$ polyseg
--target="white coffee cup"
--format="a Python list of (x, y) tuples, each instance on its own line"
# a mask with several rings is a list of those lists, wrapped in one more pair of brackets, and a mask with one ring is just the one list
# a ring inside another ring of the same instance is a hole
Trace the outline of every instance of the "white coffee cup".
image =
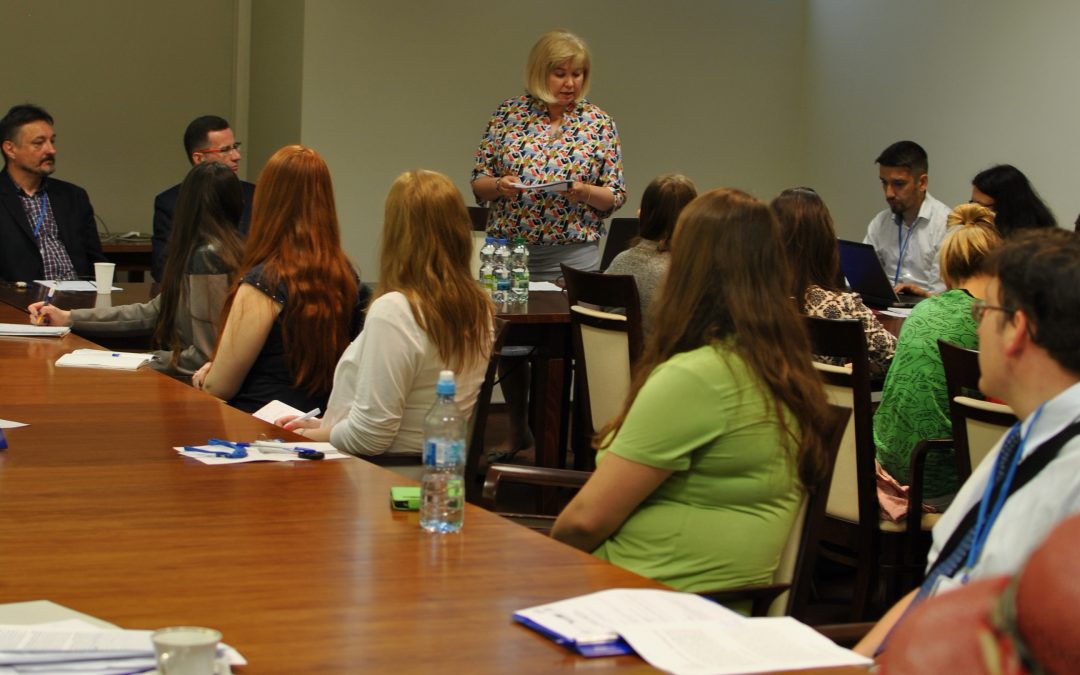
[(155, 649), (158, 671), (162, 675), (211, 675), (215, 674), (217, 646), (222, 637), (220, 631), (203, 627), (180, 626), (160, 629), (154, 632), (151, 637)]
[(112, 287), (116, 264), (115, 263), (101, 262), (95, 263), (95, 276), (97, 291), (100, 294), (108, 294), (112, 292)]

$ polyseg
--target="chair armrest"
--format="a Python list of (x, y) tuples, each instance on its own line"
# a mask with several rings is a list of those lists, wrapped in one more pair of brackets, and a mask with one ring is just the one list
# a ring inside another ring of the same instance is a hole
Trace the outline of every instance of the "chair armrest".
[(850, 648), (856, 644), (875, 626), (875, 622), (862, 622), (859, 623), (831, 624), (812, 626), (819, 633), (841, 646)]
[(503, 464), (493, 464), (488, 467), (485, 478), (481, 500), (481, 506), (494, 512), (497, 502), (497, 493), (499, 485), (504, 482), (550, 487), (579, 488), (583, 486), (591, 474), (590, 472), (562, 469)]
[(782, 583), (754, 586), (750, 586), (712, 591), (700, 591), (695, 594), (708, 598), (724, 605), (742, 601), (748, 601), (752, 603), (751, 615), (755, 617), (762, 617), (767, 616), (770, 607), (777, 597), (791, 588), (791, 584)]
[[(909, 478), (910, 484), (908, 494), (909, 498), (908, 533), (913, 536), (918, 534), (921, 529), (921, 510), (924, 493), (923, 477), (927, 455), (932, 452), (952, 450), (953, 442), (951, 438), (935, 439), (921, 440), (912, 451), (909, 466)], [(913, 518), (912, 514), (919, 515)]]

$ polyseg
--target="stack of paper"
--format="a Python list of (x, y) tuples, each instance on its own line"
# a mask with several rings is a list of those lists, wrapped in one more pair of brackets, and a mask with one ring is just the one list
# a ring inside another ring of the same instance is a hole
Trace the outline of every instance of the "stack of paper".
[[(191, 452), (182, 447), (173, 447), (179, 454), (209, 465), (234, 464), (263, 461), (272, 461), (276, 462), (295, 461), (302, 459), (293, 453), (264, 452), (253, 446), (246, 448), (247, 456), (234, 458), (222, 457), (200, 452)], [(344, 459), (350, 456), (335, 449), (329, 442), (299, 442), (281, 443), (280, 445), (295, 448), (303, 448), (315, 450), (322, 452), (325, 460)], [(209, 451), (229, 451), (228, 447), (217, 445), (200, 445), (195, 447)]]
[[(64, 291), (73, 291), (92, 292), (97, 291), (97, 287), (96, 282), (83, 280), (63, 280), (59, 281), (51, 280), (35, 280), (36, 283), (47, 288), (55, 288), (57, 292)], [(111, 286), (111, 291), (120, 291), (124, 289), (115, 286)]]
[(70, 332), (70, 327), (27, 324), (22, 324), (0, 323), (0, 336), (20, 336), (43, 337), (62, 337)]
[(873, 661), (838, 646), (811, 628), (789, 617), (769, 618), (746, 618), (697, 595), (650, 589), (612, 589), (522, 610), (512, 615), (515, 620), (586, 656), (602, 656), (635, 652), (658, 669), (682, 675), (715, 675), (764, 672), (850, 665), (870, 665)]
[[(55, 622), (30, 625), (0, 625), (0, 672), (25, 673), (57, 672), (105, 675), (146, 672), (155, 669), (156, 662), (151, 637), (152, 631), (104, 629), (79, 619), (71, 619)], [(246, 661), (236, 650), (222, 643), (219, 647), (219, 662), (230, 665), (245, 665)]]
[(56, 366), (100, 368), (123, 370), (135, 370), (154, 358), (153, 354), (142, 353), (116, 352), (94, 349), (78, 349), (60, 357), (56, 362)]

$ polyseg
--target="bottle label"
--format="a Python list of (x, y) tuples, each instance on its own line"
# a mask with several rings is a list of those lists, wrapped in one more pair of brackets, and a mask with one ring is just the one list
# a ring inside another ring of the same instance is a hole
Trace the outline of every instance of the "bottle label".
[(445, 468), (464, 464), (464, 442), (460, 440), (429, 439), (425, 442), (424, 451), (424, 466), (434, 466), (440, 468)]

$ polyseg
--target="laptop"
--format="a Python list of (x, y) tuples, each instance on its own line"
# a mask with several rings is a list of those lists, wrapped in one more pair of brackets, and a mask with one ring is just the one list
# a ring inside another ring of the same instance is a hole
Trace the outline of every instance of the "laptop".
[(852, 291), (860, 294), (866, 305), (881, 308), (892, 307), (909, 308), (925, 298), (919, 295), (904, 293), (896, 295), (892, 284), (882, 266), (873, 246), (865, 243), (838, 239), (841, 270)]

